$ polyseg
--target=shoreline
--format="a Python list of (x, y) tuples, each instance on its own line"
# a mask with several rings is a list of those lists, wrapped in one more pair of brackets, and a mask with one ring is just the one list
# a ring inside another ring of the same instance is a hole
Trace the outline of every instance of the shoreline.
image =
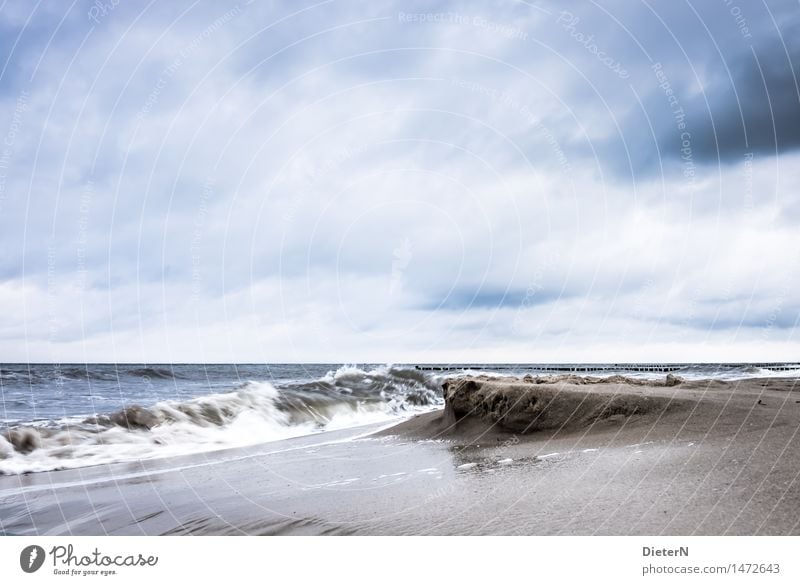
[[(9, 534), (678, 534), (800, 534), (800, 379), (757, 378), (731, 382), (685, 382), (670, 386), (615, 380), (602, 383), (461, 376), (448, 382), (446, 407), (386, 427), (386, 423), (312, 435), (219, 452), (0, 478), (0, 531)], [(518, 427), (526, 411), (543, 424)], [(541, 410), (526, 410), (534, 394)]]

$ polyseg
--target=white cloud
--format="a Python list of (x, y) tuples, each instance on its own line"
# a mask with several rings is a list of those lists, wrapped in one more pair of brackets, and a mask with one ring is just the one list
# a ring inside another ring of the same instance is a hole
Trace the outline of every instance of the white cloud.
[[(637, 166), (651, 129), (622, 123), (636, 104), (628, 82), (642, 95), (663, 99), (650, 71), (635, 67), (644, 57), (614, 36), (610, 20), (596, 27), (597, 37), (637, 72), (629, 82), (613, 75), (554, 21), (557, 14), (509, 7), (491, 13), (462, 11), (463, 20), (445, 23), (399, 23), (396, 4), (369, 7), (369, 14), (321, 6), (260, 32), (290, 8), (254, 4), (205, 35), (218, 13), (192, 11), (169, 25), (179, 14), (147, 14), (123, 36), (134, 16), (122, 10), (107, 15), (78, 54), (72, 54), (81, 29), (75, 22), (46, 51), (33, 39), (11, 58), (27, 68), (42, 55), (40, 70), (29, 88), (31, 99), (7, 174), (0, 237), (0, 296), (10, 318), (0, 348), (8, 360), (279, 361), (537, 361), (790, 359), (797, 348), (792, 320), (800, 308), (797, 290), (797, 154), (757, 155), (718, 166), (700, 161), (692, 190), (673, 159), (630, 174), (628, 154)], [(13, 108), (14, 99), (3, 97), (3, 112)]]

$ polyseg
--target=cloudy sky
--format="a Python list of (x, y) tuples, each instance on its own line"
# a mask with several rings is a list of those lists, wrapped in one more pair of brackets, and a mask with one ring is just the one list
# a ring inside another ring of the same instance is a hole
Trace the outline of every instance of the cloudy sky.
[(800, 9), (796, 0), (779, 1), (425, 2), (290, 1), (170, 2), (120, 0), (60, 2), (0, 1), (0, 361), (325, 361), (719, 361), (800, 359), (797, 325), (800, 306)]

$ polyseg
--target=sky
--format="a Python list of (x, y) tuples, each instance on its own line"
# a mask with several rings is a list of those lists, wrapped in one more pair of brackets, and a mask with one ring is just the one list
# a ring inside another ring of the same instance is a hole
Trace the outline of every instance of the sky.
[(783, 1), (423, 2), (288, 1), (168, 2), (121, 0), (56, 2), (0, 1), (0, 362), (439, 362), (776, 361), (800, 359), (800, 87), (800, 4)]

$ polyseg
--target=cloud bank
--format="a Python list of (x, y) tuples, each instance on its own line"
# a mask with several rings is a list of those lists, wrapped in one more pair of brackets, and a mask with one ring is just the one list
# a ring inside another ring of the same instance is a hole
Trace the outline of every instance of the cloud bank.
[(512, 2), (268, 2), (76, 3), (71, 6), (6, 2), (0, 12), (0, 296), (4, 313), (0, 345), (4, 361), (416, 362), (421, 361), (717, 361), (797, 359), (800, 269), (800, 92), (798, 88), (800, 13), (795, 2), (685, 4)]

